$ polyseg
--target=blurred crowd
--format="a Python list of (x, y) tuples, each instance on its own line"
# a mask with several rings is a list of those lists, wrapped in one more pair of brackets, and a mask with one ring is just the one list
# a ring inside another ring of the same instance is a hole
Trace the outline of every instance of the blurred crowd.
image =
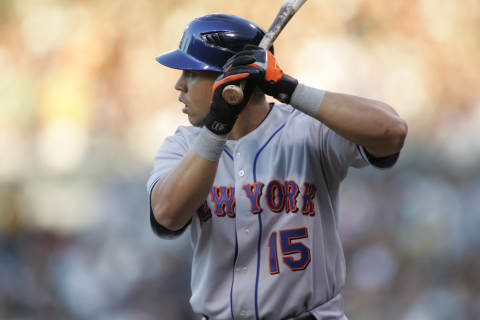
[[(153, 60), (156, 54), (175, 48), (188, 21), (205, 13), (222, 12), (245, 16), (267, 29), (282, 1), (210, 1), (148, 0), (128, 1), (2, 0), (0, 4), (0, 165), (0, 319), (197, 319), (188, 305), (191, 251), (188, 233), (175, 241), (160, 240), (149, 230), (148, 199), (145, 186), (157, 147), (177, 126), (187, 124), (172, 86), (179, 72), (161, 67)], [(352, 169), (341, 190), (340, 226), (347, 262), (347, 283), (344, 289), (346, 314), (353, 320), (391, 319), (395, 320), (480, 319), (480, 138), (480, 2), (476, 0), (413, 0), (391, 1), (359, 0), (308, 1), (276, 41), (276, 54), (284, 70), (306, 83), (320, 88), (376, 98), (391, 104), (408, 121), (410, 132), (398, 164), (393, 170)]]

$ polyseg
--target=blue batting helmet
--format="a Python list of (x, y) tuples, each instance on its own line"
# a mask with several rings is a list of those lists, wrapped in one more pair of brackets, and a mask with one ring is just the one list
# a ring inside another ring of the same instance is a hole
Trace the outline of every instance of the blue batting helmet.
[(258, 45), (260, 41), (265, 33), (261, 28), (252, 22), (237, 16), (225, 14), (210, 14), (195, 19), (189, 23), (185, 30), (178, 49), (164, 53), (156, 57), (157, 62), (171, 68), (185, 70), (202, 70), (222, 72), (222, 67), (228, 59), (243, 48), (247, 44), (251, 44)]

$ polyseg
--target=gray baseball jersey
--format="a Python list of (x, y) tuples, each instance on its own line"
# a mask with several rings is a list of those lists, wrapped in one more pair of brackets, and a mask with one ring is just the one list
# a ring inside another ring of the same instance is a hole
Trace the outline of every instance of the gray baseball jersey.
[[(287, 105), (275, 104), (266, 119), (253, 131), (236, 141), (230, 140), (226, 143), (210, 193), (187, 227), (174, 234), (164, 229), (151, 217), (153, 227), (161, 237), (173, 237), (189, 227), (193, 249), (193, 259), (191, 285), (192, 295), (190, 301), (194, 311), (206, 315), (210, 319), (290, 319), (309, 311), (318, 319), (345, 319), (341, 294), (345, 279), (345, 260), (338, 229), (338, 201), (339, 185), (346, 175), (349, 167), (363, 167), (371, 163), (363, 148), (343, 138), (317, 120)], [(154, 169), (147, 185), (149, 193), (158, 179), (175, 167), (192, 145), (201, 128), (182, 126), (163, 143), (155, 159)], [(380, 167), (391, 167), (396, 160), (396, 156), (375, 164)]]

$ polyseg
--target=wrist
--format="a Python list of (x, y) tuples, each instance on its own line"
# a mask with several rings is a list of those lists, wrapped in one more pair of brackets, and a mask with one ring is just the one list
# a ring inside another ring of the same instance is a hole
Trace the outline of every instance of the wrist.
[(265, 82), (261, 88), (265, 93), (273, 97), (281, 102), (289, 104), (292, 96), (298, 84), (298, 80), (284, 73), (281, 78), (275, 82), (276, 81), (269, 81)]
[(220, 135), (214, 133), (207, 128), (203, 127), (200, 132), (193, 145), (192, 148), (197, 154), (203, 158), (208, 160), (214, 162), (218, 161), (223, 151), (224, 146), (227, 140), (227, 134)]
[(281, 88), (281, 92), (279, 92), (276, 98), (281, 102), (289, 104), (291, 100), (291, 98), (295, 90), (298, 85), (298, 80), (286, 74), (285, 73), (279, 81), (279, 88)]
[(293, 93), (290, 101), (290, 105), (299, 110), (313, 117), (317, 114), (324, 97), (325, 91), (320, 89), (313, 88), (300, 83), (296, 87)]
[(223, 117), (218, 114), (212, 108), (203, 120), (205, 127), (213, 134), (220, 135), (227, 135), (232, 129), (235, 123), (236, 118), (233, 115), (229, 118)]

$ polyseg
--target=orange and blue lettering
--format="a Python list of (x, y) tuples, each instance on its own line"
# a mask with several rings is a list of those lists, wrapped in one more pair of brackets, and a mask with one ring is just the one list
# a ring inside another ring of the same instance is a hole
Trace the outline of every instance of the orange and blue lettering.
[(259, 202), (262, 191), (264, 184), (261, 182), (255, 182), (253, 185), (249, 184), (245, 184), (242, 188), (245, 192), (246, 195), (249, 199), (251, 203), (250, 213), (255, 214), (262, 212), (262, 209)]
[(273, 180), (267, 185), (266, 196), (266, 200), (267, 204), (271, 211), (275, 212), (279, 212), (283, 210), (285, 201), (285, 188), (284, 184), (277, 180)]
[(270, 236), (269, 239), (269, 270), (270, 274), (277, 274), (279, 273), (279, 269), (277, 251), (277, 244), (276, 240), (277, 236), (277, 232), (273, 231)]
[(312, 216), (315, 215), (315, 211), (314, 202), (313, 200), (315, 196), (316, 192), (316, 186), (313, 184), (306, 182), (305, 181), (304, 186), (303, 201), (302, 210), (301, 210), (303, 214), (307, 215), (307, 214)]
[[(282, 261), (290, 270), (295, 271), (304, 270), (308, 265), (311, 259), (309, 247), (302, 242), (291, 242), (294, 240), (308, 238), (308, 231), (306, 227), (302, 227), (300, 228), (279, 230), (281, 250), (283, 255)], [(292, 255), (298, 256), (297, 260)]]
[(225, 216), (225, 214), (230, 217), (235, 217), (235, 187), (227, 187), (223, 186), (217, 187), (213, 186), (210, 193), (211, 199), (215, 206), (214, 213), (218, 216)]
[(211, 218), (212, 214), (210, 209), (207, 204), (207, 203), (206, 199), (202, 204), (197, 210), (197, 214), (201, 222), (205, 222), (209, 220)]
[(296, 182), (292, 180), (288, 180), (286, 181), (285, 182), (285, 199), (286, 197), (285, 210), (287, 212), (296, 212), (298, 209), (297, 205), (297, 201), (296, 199), (299, 192), (299, 188)]

